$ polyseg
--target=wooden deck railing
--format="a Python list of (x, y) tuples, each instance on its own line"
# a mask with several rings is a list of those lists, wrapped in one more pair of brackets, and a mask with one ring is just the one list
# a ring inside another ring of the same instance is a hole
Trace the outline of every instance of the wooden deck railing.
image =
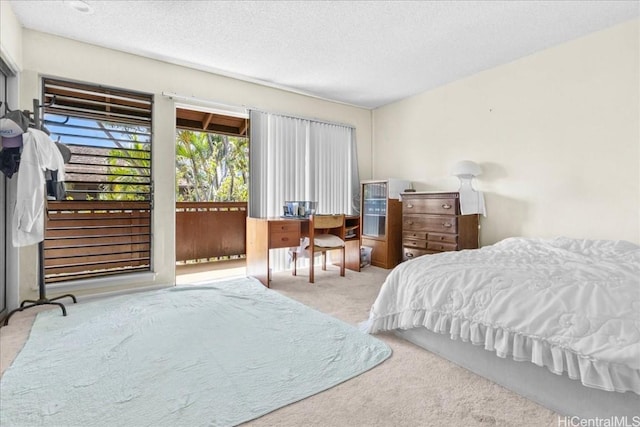
[[(57, 282), (98, 277), (115, 274), (147, 270), (151, 269), (151, 211), (149, 202), (83, 201), (49, 201), (47, 208), (44, 249), (45, 265), (45, 284)], [(176, 207), (176, 261), (205, 260), (244, 256), (245, 252), (247, 202), (177, 202)]]
[(176, 261), (199, 260), (224, 257), (243, 256), (246, 251), (246, 226), (247, 202), (177, 202), (176, 207)]
[(151, 211), (149, 202), (95, 201), (48, 201), (47, 208), (44, 248), (45, 284), (71, 280), (84, 279), (128, 272), (149, 270), (151, 258)]

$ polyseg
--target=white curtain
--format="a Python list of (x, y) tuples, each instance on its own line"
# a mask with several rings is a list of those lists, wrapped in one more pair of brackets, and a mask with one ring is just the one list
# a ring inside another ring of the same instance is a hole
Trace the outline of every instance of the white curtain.
[[(249, 217), (278, 217), (282, 215), (284, 202), (290, 200), (317, 201), (317, 213), (336, 213), (359, 214), (359, 181), (355, 133), (352, 127), (280, 115), (253, 110), (250, 114), (251, 131), (250, 135), (249, 176)], [(275, 272), (288, 267), (285, 254), (276, 255), (272, 266)]]
[(250, 180), (249, 201), (249, 216), (254, 217), (269, 217), (282, 215), (284, 202), (288, 200), (305, 200), (318, 202), (317, 213), (338, 213), (357, 214), (359, 210), (359, 184), (356, 147), (353, 128), (345, 126), (267, 113), (253, 110), (250, 115), (251, 123), (249, 176)]

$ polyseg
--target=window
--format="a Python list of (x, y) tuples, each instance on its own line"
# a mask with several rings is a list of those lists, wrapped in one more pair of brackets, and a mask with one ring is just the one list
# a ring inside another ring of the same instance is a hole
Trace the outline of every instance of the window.
[(44, 248), (45, 270), (45, 284), (139, 271), (149, 271), (151, 267), (151, 214), (153, 198), (151, 145), (152, 141), (152, 113), (153, 99), (151, 95), (80, 83), (43, 78), (44, 125), (49, 129), (52, 140), (68, 148), (72, 156), (65, 169), (66, 200), (48, 201)]

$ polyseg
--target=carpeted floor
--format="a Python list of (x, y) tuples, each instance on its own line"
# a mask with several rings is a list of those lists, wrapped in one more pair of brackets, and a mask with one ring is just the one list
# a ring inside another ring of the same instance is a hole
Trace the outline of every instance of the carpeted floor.
[[(321, 393), (275, 411), (244, 425), (251, 426), (514, 426), (558, 426), (558, 418), (556, 414), (520, 396), (414, 345), (389, 334), (377, 335), (393, 349), (393, 355), (379, 366), (357, 377)], [(345, 278), (339, 277), (337, 270), (316, 271), (316, 284), (309, 284), (304, 270), (296, 278), (287, 273), (276, 273), (273, 278), (272, 289), (314, 308), (354, 325), (366, 319), (370, 308), (388, 271), (374, 267), (366, 267), (359, 273), (348, 271)], [(36, 310), (32, 309), (15, 315), (8, 326), (0, 329), (0, 368), (3, 373), (22, 346), (28, 335)]]

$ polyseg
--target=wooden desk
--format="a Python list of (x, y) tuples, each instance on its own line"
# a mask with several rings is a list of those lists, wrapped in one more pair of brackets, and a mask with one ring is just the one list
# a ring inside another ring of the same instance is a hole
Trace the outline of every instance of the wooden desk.
[[(269, 253), (271, 249), (295, 247), (300, 245), (300, 239), (308, 235), (310, 220), (306, 219), (284, 218), (255, 218), (247, 217), (246, 230), (246, 274), (257, 278), (260, 282), (269, 288)], [(355, 227), (355, 236), (345, 239), (345, 267), (354, 271), (360, 271), (360, 216), (346, 216), (345, 221), (346, 227)]]

